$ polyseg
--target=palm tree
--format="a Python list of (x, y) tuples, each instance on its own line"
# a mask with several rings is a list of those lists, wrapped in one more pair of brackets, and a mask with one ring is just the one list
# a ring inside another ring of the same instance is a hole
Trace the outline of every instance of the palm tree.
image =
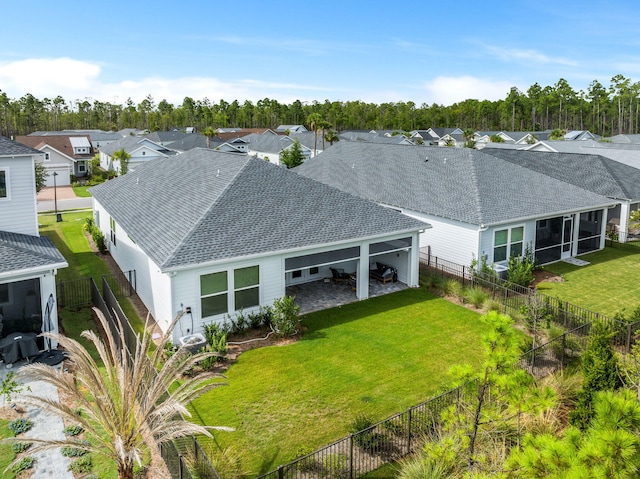
[(325, 132), (324, 136), (324, 140), (328, 141), (332, 146), (334, 142), (339, 141), (339, 137), (338, 132), (332, 129), (330, 129)]
[(29, 395), (23, 397), (24, 402), (54, 413), (85, 429), (86, 442), (78, 441), (71, 438), (61, 440), (29, 438), (34, 444), (31, 450), (35, 452), (60, 447), (72, 447), (107, 457), (116, 464), (119, 479), (133, 479), (135, 464), (140, 465), (144, 457), (151, 457), (150, 469), (154, 478), (163, 475), (164, 465), (159, 452), (160, 445), (177, 438), (199, 434), (211, 435), (209, 429), (230, 429), (201, 426), (183, 419), (182, 415), (190, 415), (186, 408), (191, 401), (220, 384), (209, 381), (215, 374), (207, 373), (185, 379), (182, 375), (200, 361), (217, 353), (200, 353), (192, 355), (182, 347), (175, 354), (165, 361), (163, 357), (164, 346), (171, 340), (170, 327), (153, 352), (151, 336), (146, 329), (132, 354), (120, 345), (126, 344), (122, 326), (118, 323), (119, 333), (115, 336), (103, 314), (94, 308), (104, 335), (104, 342), (94, 331), (84, 331), (81, 335), (95, 347), (102, 363), (102, 367), (78, 341), (57, 334), (47, 333), (42, 334), (56, 340), (66, 350), (70, 364), (68, 373), (43, 364), (28, 364), (18, 374), (53, 384), (65, 398), (65, 402)]
[(318, 113), (311, 113), (307, 118), (307, 123), (309, 124), (309, 128), (314, 131), (314, 158), (317, 153), (317, 131), (319, 127), (319, 123), (322, 122), (322, 116)]
[(113, 160), (119, 160), (120, 164), (120, 174), (123, 175), (127, 173), (128, 169), (128, 165), (131, 155), (123, 148), (118, 150), (113, 153)]
[(216, 135), (216, 134), (215, 130), (210, 126), (208, 126), (202, 130), (202, 134), (206, 136), (207, 146), (208, 149), (212, 148), (211, 147), (211, 138)]

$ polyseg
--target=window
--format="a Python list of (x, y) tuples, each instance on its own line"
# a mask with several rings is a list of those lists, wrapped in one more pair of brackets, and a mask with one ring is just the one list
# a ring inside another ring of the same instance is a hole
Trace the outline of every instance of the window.
[(253, 266), (251, 267), (236, 269), (234, 272), (234, 292), (235, 310), (238, 310), (260, 305), (259, 292), (259, 266)]
[(505, 261), (512, 256), (522, 256), (523, 252), (524, 226), (520, 226), (509, 229), (497, 230), (494, 233), (494, 247), (493, 262), (496, 263)]
[(80, 161), (78, 164), (78, 171), (81, 172), (85, 172), (86, 170), (86, 166), (84, 161)]
[(111, 216), (110, 218), (110, 238), (111, 242), (115, 247), (116, 243), (116, 224), (113, 218)]
[(292, 272), (292, 278), (301, 278), (302, 276), (302, 270), (296, 270)]
[(10, 302), (10, 296), (9, 283), (3, 283), (5, 284), (0, 284), (0, 305), (5, 304)]
[(228, 309), (227, 300), (228, 296), (227, 291), (228, 287), (227, 280), (227, 271), (204, 275), (200, 277), (201, 305), (202, 317), (207, 317), (227, 313)]
[(319, 268), (317, 267), (311, 267), (309, 271), (310, 275), (317, 275), (319, 272)]
[(49, 153), (45, 153), (44, 161), (50, 161), (50, 155)]
[(8, 174), (8, 170), (6, 169), (0, 169), (0, 199), (9, 197), (9, 192), (8, 185), (9, 181)]

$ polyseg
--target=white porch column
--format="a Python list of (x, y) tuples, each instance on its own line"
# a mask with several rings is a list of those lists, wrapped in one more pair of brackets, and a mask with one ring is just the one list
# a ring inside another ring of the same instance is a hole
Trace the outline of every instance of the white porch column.
[[(620, 222), (619, 241), (624, 243), (626, 240), (628, 210), (629, 204), (623, 204), (622, 206)], [(600, 236), (601, 238), (599, 249), (604, 249), (606, 244), (606, 230), (608, 219), (608, 208), (603, 208), (602, 220)], [(625, 206), (627, 209), (626, 215), (625, 217)], [(623, 216), (624, 218), (624, 224), (623, 221)], [(623, 228), (623, 223), (624, 225), (624, 231)]]
[[(41, 313), (41, 319), (44, 319), (45, 314), (50, 295), (53, 295), (53, 307), (51, 308), (50, 315), (51, 327), (50, 332), (59, 334), (59, 325), (57, 309), (58, 308), (56, 292), (55, 277), (55, 272), (53, 271), (40, 277)], [(51, 348), (56, 348), (58, 344), (55, 340), (51, 339)]]
[(409, 252), (408, 257), (408, 263), (407, 268), (408, 274), (407, 276), (408, 286), (413, 287), (419, 287), (419, 272), (420, 250), (419, 233), (414, 233), (412, 237), (412, 245)]
[(365, 242), (360, 244), (360, 258), (358, 264), (357, 276), (356, 297), (361, 300), (369, 298), (369, 243)]
[[(619, 221), (619, 235), (618, 242), (627, 242), (627, 237), (629, 225), (630, 205), (631, 204), (627, 201), (621, 203), (621, 209)], [(607, 216), (608, 211), (609, 210), (605, 209), (603, 217)], [(606, 226), (606, 221), (604, 221), (604, 222)]]

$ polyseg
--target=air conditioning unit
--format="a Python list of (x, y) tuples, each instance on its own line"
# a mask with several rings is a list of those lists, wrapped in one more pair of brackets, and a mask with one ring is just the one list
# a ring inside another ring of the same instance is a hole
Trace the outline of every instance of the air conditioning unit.
[(498, 277), (499, 278), (503, 280), (507, 280), (507, 275), (508, 267), (505, 265), (497, 264), (493, 264), (492, 267), (493, 269), (496, 273)]

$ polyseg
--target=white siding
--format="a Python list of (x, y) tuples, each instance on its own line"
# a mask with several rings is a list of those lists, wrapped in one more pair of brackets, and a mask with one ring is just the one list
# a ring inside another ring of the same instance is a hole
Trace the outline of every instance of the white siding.
[(474, 257), (478, 258), (479, 236), (479, 227), (476, 225), (472, 225), (434, 216), (429, 216), (406, 210), (402, 212), (407, 215), (429, 223), (432, 227), (424, 231), (420, 236), (420, 248), (430, 247), (431, 253), (433, 256), (463, 265), (469, 265)]
[(10, 158), (0, 157), (0, 170), (5, 171), (8, 177), (8, 198), (0, 198), (0, 230), (35, 236), (39, 236), (37, 220), (35, 184), (33, 156), (19, 156)]

